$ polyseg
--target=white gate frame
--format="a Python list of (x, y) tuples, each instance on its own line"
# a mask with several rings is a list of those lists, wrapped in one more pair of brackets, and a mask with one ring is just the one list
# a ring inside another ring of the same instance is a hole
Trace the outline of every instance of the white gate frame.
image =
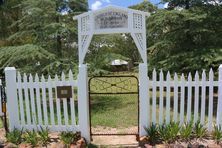
[[(139, 134), (140, 136), (144, 136), (146, 133), (144, 128), (149, 126), (148, 117), (149, 119), (149, 111), (148, 88), (148, 79), (147, 75), (148, 71), (147, 64), (147, 53), (146, 30), (146, 17), (149, 16), (149, 13), (131, 9), (114, 6), (109, 6), (102, 9), (95, 11), (87, 12), (74, 17), (74, 20), (78, 20), (78, 39), (79, 61), (79, 73), (78, 82), (81, 82), (81, 87), (80, 85), (81, 93), (79, 105), (86, 110), (79, 113), (80, 123), (80, 128), (83, 137), (85, 137), (87, 141), (90, 141), (89, 117), (88, 99), (87, 90), (88, 80), (87, 73), (87, 66), (84, 62), (85, 57), (92, 39), (93, 35), (102, 34), (127, 33), (129, 33), (132, 37), (138, 49), (140, 54), (143, 61), (139, 66), (139, 85), (140, 89), (139, 93), (140, 97), (139, 100), (140, 104), (139, 128), (140, 129)], [(127, 20), (122, 27), (105, 28), (98, 28), (98, 22), (95, 21), (97, 16), (101, 14), (102, 17), (105, 13), (106, 14), (110, 12), (119, 12), (127, 15)]]

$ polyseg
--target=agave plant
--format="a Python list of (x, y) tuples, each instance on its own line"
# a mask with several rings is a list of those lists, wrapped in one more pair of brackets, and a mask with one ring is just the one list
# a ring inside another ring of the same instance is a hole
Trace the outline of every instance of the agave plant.
[(17, 145), (21, 143), (23, 139), (22, 140), (23, 130), (24, 129), (20, 130), (15, 128), (15, 130), (14, 128), (11, 132), (7, 133), (6, 132), (6, 137), (7, 141), (13, 143), (13, 144), (17, 144)]
[(181, 128), (179, 124), (179, 122), (171, 122), (169, 125), (169, 133), (171, 137), (173, 142), (177, 140), (178, 138), (179, 132)]
[(180, 137), (182, 140), (189, 141), (192, 139), (193, 126), (193, 122), (188, 122), (190, 123), (185, 123), (181, 128), (180, 133)]
[(39, 129), (38, 134), (40, 137), (39, 138), (41, 142), (43, 145), (44, 146), (45, 146), (49, 143), (50, 139), (49, 134), (49, 129), (48, 128), (44, 129), (44, 128), (40, 126), (40, 131)]
[(145, 130), (149, 139), (150, 144), (153, 145), (157, 144), (158, 143), (160, 139), (159, 138), (160, 136), (159, 135), (158, 126), (157, 125), (152, 123), (150, 127), (148, 128), (145, 127)]
[(29, 143), (34, 147), (38, 144), (38, 136), (37, 132), (33, 130), (34, 131), (27, 131), (25, 135), (25, 137), (24, 137), (26, 142)]
[(205, 128), (204, 125), (200, 123), (199, 119), (195, 124), (194, 127), (194, 134), (195, 138), (197, 138), (202, 139), (207, 138), (208, 134), (206, 126)]
[(159, 127), (159, 131), (161, 140), (165, 142), (166, 143), (170, 143), (171, 142), (170, 129), (169, 125), (165, 124), (164, 124), (160, 126)]
[(171, 143), (175, 142), (178, 138), (179, 132), (180, 130), (180, 126), (178, 122), (170, 122), (170, 124), (163, 124), (163, 125), (159, 127), (159, 131), (161, 139), (162, 140), (166, 143)]
[(214, 130), (212, 134), (212, 136), (215, 142), (218, 144), (222, 141), (222, 130), (221, 125), (217, 126), (214, 126)]

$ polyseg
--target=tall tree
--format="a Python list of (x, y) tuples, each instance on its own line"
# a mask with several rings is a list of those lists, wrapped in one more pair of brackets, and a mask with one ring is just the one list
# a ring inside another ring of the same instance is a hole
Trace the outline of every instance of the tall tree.
[(148, 26), (149, 56), (150, 67), (162, 68), (163, 70), (167, 70), (186, 73), (190, 71), (194, 73), (196, 69), (197, 70), (208, 69), (212, 67), (216, 70), (222, 61), (222, 36), (221, 32), (222, 30), (221, 25), (222, 21), (221, 17), (219, 17), (222, 13), (222, 6), (206, 5), (202, 5), (204, 6), (193, 7), (187, 10), (186, 9), (180, 10), (160, 10), (149, 18)]
[(168, 2), (168, 9), (172, 9), (176, 7), (181, 7), (187, 9), (189, 9), (191, 7), (205, 5), (217, 5), (221, 3), (222, 1), (222, 0), (162, 0), (163, 3)]
[[(11, 8), (18, 8), (20, 14), (18, 18), (12, 21), (12, 25), (10, 25), (10, 29), (17, 27), (18, 30), (13, 31), (7, 38), (7, 39), (12, 47), (7, 48), (8, 50), (16, 48), (29, 47), (33, 49), (42, 49), (40, 50), (36, 50), (32, 52), (29, 50), (30, 55), (26, 54), (26, 57), (33, 57), (34, 53), (41, 52), (39, 55), (42, 53), (47, 53), (52, 56), (48, 56), (48, 60), (43, 60), (39, 59), (39, 64), (45, 72), (52, 72), (54, 73), (61, 72), (61, 70), (67, 70), (70, 68), (74, 68), (77, 63), (76, 61), (77, 49), (76, 42), (77, 44), (77, 35), (76, 23), (72, 19), (74, 15), (87, 11), (87, 4), (86, 0), (82, 0), (81, 6), (78, 0), (37, 0), (20, 0), (19, 2), (12, 5)], [(25, 64), (17, 64), (13, 63), (23, 70), (28, 71)], [(19, 61), (20, 57), (18, 56), (14, 62)], [(3, 63), (4, 61), (0, 59), (0, 63)], [(33, 60), (29, 62), (37, 62)], [(13, 64), (12, 62), (7, 64)], [(31, 69), (33, 67), (28, 67)], [(35, 70), (38, 71), (38, 69)]]

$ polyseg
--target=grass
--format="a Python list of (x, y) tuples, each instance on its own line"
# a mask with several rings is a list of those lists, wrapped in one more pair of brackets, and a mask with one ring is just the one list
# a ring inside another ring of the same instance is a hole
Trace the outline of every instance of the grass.
[(137, 95), (131, 95), (122, 95), (116, 96), (118, 95), (108, 96), (93, 96), (91, 99), (91, 116), (92, 126), (96, 127), (97, 126), (106, 126), (115, 128), (117, 127), (122, 128), (126, 128), (132, 126), (137, 126), (138, 118), (138, 106)]
[(3, 121), (1, 117), (0, 120), (0, 128), (3, 128)]

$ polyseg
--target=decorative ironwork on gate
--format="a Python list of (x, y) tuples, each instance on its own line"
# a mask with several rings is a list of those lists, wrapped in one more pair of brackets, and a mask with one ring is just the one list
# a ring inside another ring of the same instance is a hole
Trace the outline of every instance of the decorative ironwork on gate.
[(138, 135), (139, 131), (139, 88), (138, 81), (137, 77), (133, 76), (94, 76), (89, 81), (89, 99), (90, 121), (90, 129), (91, 135)]
[(106, 76), (104, 77), (94, 77), (91, 79), (90, 80), (90, 93), (93, 94), (135, 94), (133, 93), (137, 94), (138, 92), (138, 81), (136, 77), (132, 76)]

